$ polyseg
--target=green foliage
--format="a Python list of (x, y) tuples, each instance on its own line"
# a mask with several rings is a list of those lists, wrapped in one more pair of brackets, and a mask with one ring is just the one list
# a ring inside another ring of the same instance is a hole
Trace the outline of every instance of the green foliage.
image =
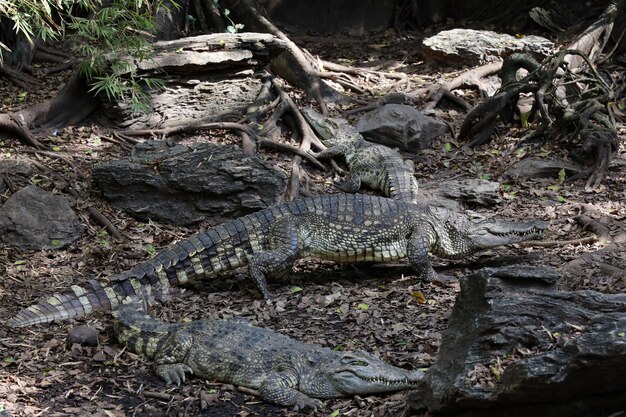
[(155, 254), (156, 252), (156, 251), (155, 247), (151, 244), (147, 244), (144, 249), (145, 249), (147, 253), (151, 256)]
[(564, 169), (561, 169), (558, 174), (558, 180), (559, 184), (563, 184), (566, 177), (566, 173)]
[(240, 30), (244, 28), (244, 25), (239, 23), (236, 24), (230, 17), (230, 10), (222, 7), (219, 2), (219, 0), (212, 0), (216, 8), (217, 7), (220, 11), (221, 9), (222, 14), (227, 21), (228, 19), (229, 25), (228, 24), (226, 28), (230, 33), (236, 33), (240, 31)]
[[(164, 7), (164, 0), (114, 0), (106, 2), (99, 0), (1, 0), (0, 5), (0, 13), (13, 21), (15, 30), (24, 34), (31, 42), (38, 38), (42, 40), (71, 38), (76, 54), (81, 58), (79, 69), (91, 83), (91, 91), (97, 94), (104, 94), (110, 99), (128, 101), (133, 111), (147, 111), (149, 107), (148, 89), (160, 89), (166, 84), (163, 80), (146, 77), (137, 73), (133, 61), (149, 59), (152, 53), (150, 39), (155, 29), (154, 22), (157, 12)], [(75, 16), (78, 10), (85, 17)]]
[(106, 7), (101, 7), (91, 13), (87, 18), (73, 17), (68, 27), (72, 30), (76, 52), (84, 58), (78, 69), (91, 81), (91, 91), (97, 94), (105, 94), (109, 100), (123, 100), (129, 103), (133, 112), (149, 110), (150, 98), (146, 90), (161, 89), (165, 85), (165, 81), (138, 74), (136, 66), (128, 58), (129, 54), (134, 60), (141, 61), (150, 58), (152, 51), (149, 35), (155, 31), (154, 18), (159, 9), (164, 7), (163, 0), (150, 1), (142, 0), (115, 0), (107, 3)]

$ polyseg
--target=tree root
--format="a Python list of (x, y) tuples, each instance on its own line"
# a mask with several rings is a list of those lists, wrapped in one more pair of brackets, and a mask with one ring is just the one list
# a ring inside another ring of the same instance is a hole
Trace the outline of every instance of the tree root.
[(326, 107), (325, 100), (336, 101), (342, 100), (343, 96), (325, 83), (318, 75), (316, 70), (312, 67), (301, 49), (280, 30), (265, 16), (259, 11), (264, 9), (259, 6), (255, 0), (224, 0), (223, 5), (230, 10), (235, 20), (244, 24), (247, 30), (271, 34), (284, 41), (287, 45), (287, 52), (273, 59), (271, 63), (271, 70), (291, 84), (305, 91), (309, 97), (313, 98), (325, 112)]
[[(358, 108), (349, 110), (344, 113), (347, 115), (357, 114), (376, 109), (386, 104), (413, 104), (424, 99), (424, 95), (429, 100), (424, 109), (433, 109), (440, 103), (443, 98), (447, 99), (466, 111), (472, 110), (472, 106), (463, 99), (453, 94), (452, 90), (463, 88), (474, 88), (478, 90), (483, 98), (487, 97), (487, 90), (481, 78), (497, 73), (503, 64), (495, 62), (487, 64), (467, 71), (448, 82), (434, 87), (422, 88), (416, 89), (407, 93), (399, 92), (393, 92), (383, 96), (374, 102)], [(399, 79), (399, 83), (408, 83), (408, 77), (402, 73), (400, 75), (349, 67), (337, 64), (332, 64), (327, 67), (335, 72), (330, 73), (334, 80), (341, 83), (341, 80), (335, 79), (339, 71), (346, 74), (369, 74), (384, 75), (389, 78), (395, 78)], [(328, 64), (324, 61), (323, 65), (325, 68)], [(319, 74), (323, 76), (324, 72)]]
[(32, 147), (36, 149), (45, 149), (45, 146), (40, 143), (35, 139), (22, 115), (19, 113), (5, 114), (0, 114), (0, 136), (13, 137), (17, 137), (18, 140), (24, 144)]
[(56, 97), (15, 113), (5, 114), (0, 114), (0, 136), (16, 137), (24, 143), (37, 149), (44, 149), (45, 147), (35, 140), (31, 132), (63, 127), (69, 125), (79, 123), (92, 113), (99, 106), (99, 102), (90, 92), (85, 78), (76, 72), (65, 85)]
[(416, 98), (403, 93), (391, 93), (380, 98), (374, 102), (361, 107), (349, 110), (343, 113), (347, 116), (350, 115), (359, 114), (368, 111), (374, 110), (383, 106), (387, 104), (414, 104)]
[(0, 66), (0, 77), (6, 78), (9, 81), (21, 88), (27, 91), (31, 91), (33, 86), (37, 83), (36, 79), (20, 71), (10, 68), (6, 66)]
[[(610, 161), (617, 152), (619, 144), (615, 122), (609, 107), (612, 92), (586, 55), (576, 50), (563, 50), (543, 65), (539, 65), (531, 58), (523, 54), (513, 54), (504, 61), (500, 74), (503, 86), (494, 96), (486, 100), (470, 111), (463, 122), (458, 137), (467, 140), (466, 146), (473, 147), (487, 143), (496, 127), (498, 118), (510, 123), (519, 112), (516, 107), (521, 94), (532, 93), (535, 102), (526, 120), (533, 120), (535, 116), (539, 116), (539, 123), (536, 129), (524, 138), (521, 143), (526, 143), (535, 138), (554, 137), (562, 141), (566, 137), (574, 138), (566, 144), (572, 153), (578, 150), (592, 160), (591, 167), (584, 173), (587, 178), (586, 188), (597, 189), (605, 178)], [(586, 73), (568, 71), (567, 58), (573, 55), (580, 58), (589, 68)], [(532, 71), (520, 81), (516, 81), (515, 74), (519, 68), (525, 68)], [(573, 88), (578, 84), (584, 84), (588, 88), (583, 92)], [(573, 143), (580, 136), (580, 144)]]
[(463, 88), (474, 88), (479, 91), (480, 97), (484, 99), (488, 97), (487, 89), (481, 79), (496, 73), (502, 68), (502, 62), (493, 62), (467, 71), (447, 82), (435, 88), (428, 88), (428, 96), (429, 102), (423, 107), (427, 109), (434, 109), (440, 102), (444, 98), (449, 99), (467, 112), (473, 107), (468, 103), (459, 97), (452, 94), (452, 90)]

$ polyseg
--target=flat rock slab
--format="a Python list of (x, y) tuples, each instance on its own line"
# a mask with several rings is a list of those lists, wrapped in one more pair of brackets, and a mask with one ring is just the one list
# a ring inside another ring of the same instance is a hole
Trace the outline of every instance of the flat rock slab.
[(427, 372), (422, 387), (409, 395), (410, 407), (428, 410), (435, 415), (474, 416), (577, 416), (608, 415), (626, 406), (626, 294), (605, 294), (593, 291), (558, 291), (554, 284), (560, 274), (554, 270), (540, 267), (510, 266), (499, 268), (487, 268), (461, 280), (461, 292), (457, 298), (435, 363)]
[(431, 147), (433, 139), (446, 133), (449, 129), (446, 124), (426, 115), (409, 105), (397, 104), (387, 104), (375, 110), (362, 116), (357, 123), (355, 127), (367, 140), (414, 153)]
[(151, 141), (136, 145), (130, 160), (120, 160), (98, 166), (93, 169), (93, 180), (113, 207), (120, 209), (141, 220), (153, 220), (178, 225), (190, 225), (206, 219), (212, 224), (220, 223), (279, 203), (286, 188), (287, 180), (286, 175), (271, 164), (257, 157), (244, 154), (238, 147), (206, 143), (187, 146), (158, 141)]
[(1, 240), (4, 245), (26, 249), (62, 249), (77, 241), (83, 235), (84, 227), (72, 209), (67, 198), (59, 195), (55, 195), (36, 186), (29, 185), (13, 194), (0, 209), (0, 230)]
[[(244, 115), (247, 107), (255, 100), (262, 87), (263, 69), (272, 58), (284, 52), (286, 47), (284, 42), (272, 35), (248, 32), (235, 34), (225, 33), (211, 34), (158, 42), (153, 45), (155, 55), (147, 59), (139, 61), (131, 57), (127, 59), (128, 71), (139, 71), (166, 81), (164, 87), (151, 92), (151, 106), (148, 112), (135, 112), (127, 101), (103, 102), (101, 112), (119, 128), (133, 130), (173, 128), (186, 125), (223, 120), (228, 117), (238, 118)], [(153, 75), (153, 70), (158, 70), (157, 75)]]
[(449, 64), (480, 65), (490, 62), (502, 60), (513, 53), (520, 52), (525, 52), (540, 60), (554, 53), (556, 49), (554, 43), (543, 37), (532, 35), (520, 37), (516, 37), (506, 34), (501, 34), (491, 31), (467, 29), (453, 29), (440, 32), (434, 36), (424, 39), (421, 51), (426, 59), (436, 62)]
[(501, 201), (499, 194), (500, 183), (481, 179), (464, 179), (459, 180), (442, 181), (419, 184), (419, 201), (429, 204), (433, 204), (455, 210), (461, 210), (467, 207), (478, 206), (493, 206)]

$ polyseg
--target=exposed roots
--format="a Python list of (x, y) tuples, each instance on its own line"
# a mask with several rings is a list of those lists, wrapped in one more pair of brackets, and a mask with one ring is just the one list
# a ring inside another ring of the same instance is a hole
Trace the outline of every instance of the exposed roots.
[[(161, 140), (177, 134), (216, 129), (231, 130), (237, 133), (242, 139), (241, 145), (244, 152), (250, 155), (257, 153), (260, 146), (294, 154), (288, 199), (293, 200), (301, 194), (308, 194), (308, 178), (300, 166), (304, 159), (318, 169), (326, 171), (327, 167), (316, 159), (310, 151), (312, 146), (319, 150), (326, 149), (311, 129), (301, 114), (298, 107), (280, 85), (268, 79), (255, 101), (248, 108), (246, 117), (237, 122), (208, 122), (198, 121), (191, 124), (162, 129), (122, 130), (113, 132), (113, 138), (107, 138), (107, 140), (118, 144), (126, 149), (129, 142), (133, 144), (138, 142), (137, 137), (151, 137)], [(294, 137), (300, 140), (300, 146), (294, 146), (281, 140), (281, 130), (278, 123), (282, 120), (293, 124)], [(262, 124), (263, 128), (258, 130), (260, 118), (266, 115), (272, 112)]]
[[(506, 59), (499, 74), (503, 84), (500, 90), (492, 97), (487, 99), (468, 113), (460, 129), (459, 138), (467, 141), (467, 147), (474, 147), (487, 143), (491, 138), (499, 119), (507, 123), (512, 122), (517, 116), (523, 124), (537, 119), (537, 127), (523, 139), (522, 144), (534, 140), (550, 137), (564, 142), (570, 150), (582, 154), (590, 167), (585, 175), (588, 179), (586, 186), (590, 188), (598, 188), (605, 178), (609, 163), (618, 150), (619, 143), (615, 122), (609, 107), (613, 93), (585, 54), (576, 50), (563, 50), (540, 66), (531, 58), (523, 54), (515, 54)], [(522, 94), (531, 94), (535, 101), (529, 113), (521, 114), (517, 106)], [(584, 62), (586, 71), (570, 72), (568, 62), (571, 56), (575, 56)], [(516, 77), (517, 71), (522, 68), (531, 71), (527, 76), (518, 81)]]

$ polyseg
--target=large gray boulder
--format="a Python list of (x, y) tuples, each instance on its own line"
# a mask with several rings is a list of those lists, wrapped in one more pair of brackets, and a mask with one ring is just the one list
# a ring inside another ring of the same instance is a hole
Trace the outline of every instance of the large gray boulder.
[(29, 185), (13, 194), (0, 209), (0, 232), (2, 243), (6, 245), (26, 249), (62, 249), (77, 241), (82, 235), (84, 228), (79, 219), (72, 209), (67, 198), (59, 195), (55, 195), (36, 186)]
[(355, 127), (367, 140), (410, 152), (417, 152), (421, 150), (430, 148), (433, 139), (444, 134), (448, 131), (447, 125), (417, 110), (412, 106), (400, 104), (387, 104), (375, 110), (362, 116), (358, 121)]
[(158, 141), (152, 141), (136, 145), (130, 160), (119, 160), (94, 167), (93, 180), (112, 206), (142, 220), (153, 220), (178, 225), (190, 225), (206, 219), (212, 224), (220, 223), (273, 205), (279, 202), (286, 189), (286, 175), (272, 164), (254, 156), (249, 156), (237, 147), (206, 143), (187, 146)]
[(491, 31), (468, 29), (453, 29), (440, 32), (434, 36), (424, 39), (422, 51), (424, 58), (431, 61), (449, 64), (476, 65), (481, 65), (488, 62), (501, 61), (506, 57), (517, 52), (525, 52), (540, 60), (555, 52), (555, 44), (547, 39), (539, 36), (531, 35), (520, 37), (516, 37), (506, 34), (502, 34)]

